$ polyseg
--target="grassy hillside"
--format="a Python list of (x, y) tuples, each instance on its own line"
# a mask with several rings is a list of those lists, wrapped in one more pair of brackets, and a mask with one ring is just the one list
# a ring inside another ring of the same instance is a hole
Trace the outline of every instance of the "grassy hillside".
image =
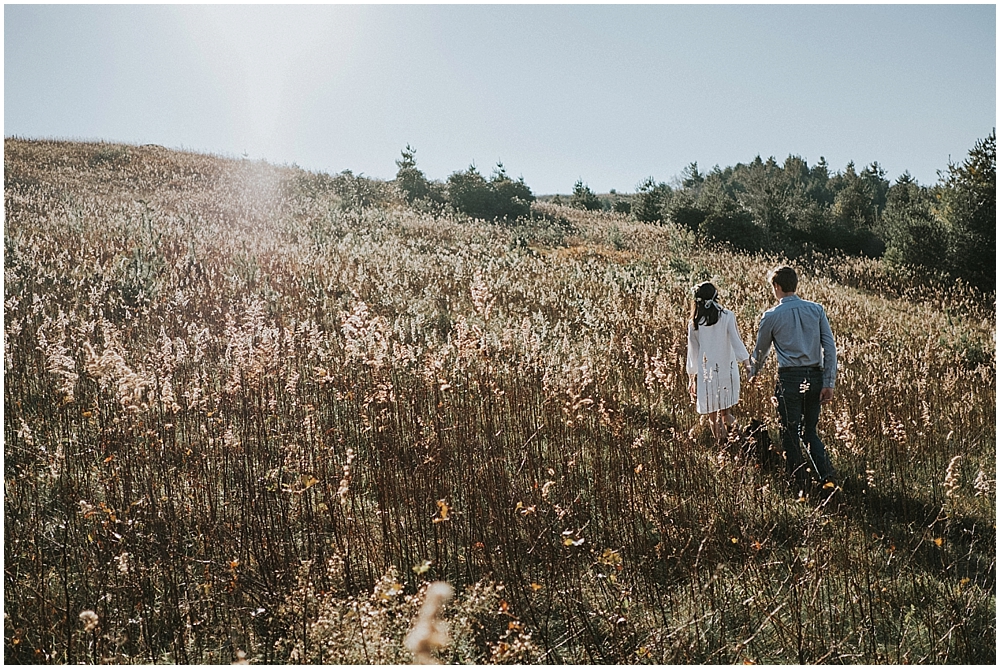
[[(251, 662), (402, 663), (412, 659), (402, 642), (431, 580), (448, 580), (457, 592), (444, 611), (452, 642), (437, 654), (443, 662), (600, 663), (993, 663), (995, 659), (995, 315), (947, 291), (915, 299), (871, 262), (814, 262), (798, 292), (826, 305), (841, 355), (837, 402), (824, 411), (820, 426), (844, 489), (798, 498), (769, 463), (715, 447), (689, 402), (683, 366), (691, 285), (711, 277), (750, 343), (760, 314), (772, 301), (763, 276), (778, 258), (748, 257), (708, 248), (673, 228), (541, 204), (533, 221), (512, 227), (414, 213), (392, 202), (358, 209), (330, 177), (285, 167), (145, 147), (10, 140), (5, 141), (4, 475), (5, 662), (227, 663), (243, 656)], [(745, 391), (739, 414), (775, 421), (766, 384)]]

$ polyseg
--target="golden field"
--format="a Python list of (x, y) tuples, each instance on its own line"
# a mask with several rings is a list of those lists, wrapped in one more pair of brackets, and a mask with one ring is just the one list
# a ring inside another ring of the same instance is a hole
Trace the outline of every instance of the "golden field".
[[(5, 139), (4, 475), (6, 663), (405, 663), (414, 659), (403, 643), (430, 581), (446, 580), (456, 591), (442, 613), (451, 640), (436, 655), (447, 663), (954, 663), (993, 664), (996, 657), (995, 308), (965, 290), (912, 289), (876, 261), (815, 258), (802, 262), (801, 296), (825, 304), (841, 361), (836, 402), (824, 409), (819, 428), (842, 480), (834, 494), (790, 495), (779, 467), (713, 444), (689, 402), (684, 362), (691, 285), (711, 278), (750, 346), (759, 316), (774, 301), (763, 276), (780, 258), (732, 254), (667, 225), (640, 224), (618, 215), (536, 204), (532, 221), (503, 225), (408, 210), (387, 184), (155, 147)], [(744, 390), (739, 417), (764, 419), (777, 437), (769, 389), (774, 356), (762, 385)], [(374, 198), (353, 197), (363, 185)]]

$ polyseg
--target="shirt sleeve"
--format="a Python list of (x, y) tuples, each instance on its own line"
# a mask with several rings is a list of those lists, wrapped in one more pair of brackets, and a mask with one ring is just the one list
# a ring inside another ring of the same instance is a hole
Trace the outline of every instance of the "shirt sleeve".
[(693, 324), (689, 319), (688, 324), (688, 341), (686, 371), (688, 375), (695, 375), (697, 372), (697, 359), (700, 353), (700, 347), (698, 339), (698, 332), (693, 328)]
[(745, 345), (740, 336), (737, 328), (735, 314), (731, 312), (728, 324), (729, 340), (737, 361), (742, 362), (748, 359), (750, 356)]
[(820, 324), (820, 341), (823, 352), (823, 380), (824, 388), (834, 388), (837, 371), (837, 353), (831, 327), (825, 312), (826, 311), (821, 309)]
[(770, 352), (772, 341), (772, 324), (768, 313), (765, 313), (761, 320), (754, 350), (752, 357), (752, 375), (756, 376), (762, 368)]

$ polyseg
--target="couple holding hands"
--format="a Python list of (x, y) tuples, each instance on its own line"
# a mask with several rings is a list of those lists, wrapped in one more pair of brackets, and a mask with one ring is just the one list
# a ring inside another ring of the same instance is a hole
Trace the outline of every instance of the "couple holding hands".
[[(821, 405), (833, 401), (837, 365), (836, 350), (832, 333), (824, 308), (819, 304), (799, 298), (796, 294), (798, 280), (794, 268), (783, 266), (769, 272), (768, 280), (779, 303), (765, 312), (761, 320), (752, 357), (738, 334), (734, 313), (717, 304), (717, 289), (707, 281), (695, 287), (693, 309), (688, 325), (688, 346), (686, 370), (690, 378), (689, 391), (699, 413), (707, 416), (714, 436), (722, 443), (728, 441), (730, 431), (737, 430), (731, 408), (739, 402), (740, 384), (739, 364), (746, 368), (749, 384), (754, 385), (773, 345), (778, 363), (778, 377), (774, 394), (780, 419), (782, 447), (785, 455), (787, 470), (796, 484), (805, 486), (809, 470), (824, 484), (832, 480), (834, 471), (816, 430)], [(811, 466), (807, 467), (800, 448), (800, 442), (805, 442)]]

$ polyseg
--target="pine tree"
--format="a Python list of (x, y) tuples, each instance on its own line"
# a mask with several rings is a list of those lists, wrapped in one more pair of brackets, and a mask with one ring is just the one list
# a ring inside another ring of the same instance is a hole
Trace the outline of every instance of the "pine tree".
[(598, 210), (602, 208), (601, 201), (597, 196), (582, 180), (578, 180), (574, 186), (571, 201), (571, 206), (575, 208), (590, 210)]
[(987, 138), (978, 141), (965, 161), (959, 165), (951, 164), (943, 180), (941, 196), (942, 206), (940, 213), (948, 229), (949, 239), (948, 249), (949, 263), (953, 273), (985, 291), (996, 291), (996, 148), (995, 128)]

